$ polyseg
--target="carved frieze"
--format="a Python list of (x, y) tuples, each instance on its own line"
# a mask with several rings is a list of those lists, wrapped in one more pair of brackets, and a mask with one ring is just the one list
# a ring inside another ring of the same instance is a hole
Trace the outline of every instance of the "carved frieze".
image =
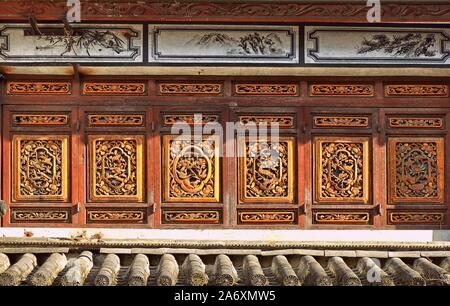
[(269, 84), (247, 83), (235, 84), (235, 95), (251, 95), (272, 96), (298, 96), (298, 84)]
[(145, 221), (145, 215), (144, 211), (140, 210), (99, 210), (91, 209), (87, 211), (87, 222), (136, 222), (140, 223)]
[(66, 210), (47, 210), (43, 208), (38, 209), (40, 210), (34, 209), (12, 209), (11, 216), (11, 223), (28, 222), (56, 222), (54, 223), (63, 222), (68, 222), (70, 219), (69, 212)]
[(164, 165), (164, 176), (163, 180), (164, 192), (164, 201), (169, 202), (218, 202), (220, 197), (220, 171), (219, 152), (220, 144), (218, 136), (210, 136), (206, 138), (198, 140), (189, 136), (166, 135), (163, 137)]
[(370, 214), (367, 212), (361, 212), (339, 211), (322, 211), (318, 212), (314, 212), (314, 222), (320, 224), (320, 223), (337, 224), (343, 223), (362, 224), (368, 224), (370, 219)]
[(255, 125), (264, 124), (270, 125), (277, 124), (279, 128), (294, 128), (296, 123), (295, 120), (295, 115), (239, 115), (239, 122), (244, 125), (255, 124)]
[(239, 143), (239, 150), (243, 150), (243, 155), (239, 159), (239, 188), (240, 200), (245, 203), (260, 202), (268, 203), (275, 202), (293, 203), (294, 199), (294, 176), (295, 162), (294, 151), (295, 141), (294, 137), (280, 137), (276, 143), (266, 139), (251, 140), (240, 136)]
[(141, 83), (133, 82), (122, 83), (120, 82), (84, 82), (82, 91), (84, 95), (145, 95), (146, 91), (146, 84), (142, 82)]
[(138, 114), (103, 114), (88, 114), (88, 125), (91, 126), (135, 126), (133, 127), (143, 126), (144, 122), (144, 115)]
[(311, 84), (310, 87), (310, 96), (374, 96), (374, 89), (373, 85), (369, 84)]
[(395, 212), (389, 212), (389, 223), (392, 224), (445, 224), (445, 212), (432, 212), (410, 211), (397, 211)]
[(440, 118), (434, 117), (435, 118), (423, 117), (410, 117), (388, 116), (389, 128), (408, 128), (431, 129), (442, 129), (444, 126), (444, 118)]
[(218, 95), (222, 94), (222, 83), (159, 83), (159, 93), (162, 95), (180, 95), (178, 94), (185, 95)]
[(6, 86), (7, 94), (14, 95), (40, 94), (59, 94), (66, 95), (71, 94), (71, 82), (58, 82), (48, 81), (44, 82), (26, 81), (8, 81)]
[(389, 178), (388, 176), (389, 199), (392, 204), (405, 202), (412, 203), (443, 203), (444, 199), (444, 139), (440, 137), (390, 137), (388, 140), (388, 149), (389, 155), (388, 164)]
[(447, 97), (449, 92), (448, 85), (444, 85), (440, 84), (436, 85), (422, 85), (418, 84), (402, 85), (395, 85), (391, 84), (389, 85), (385, 85), (385, 96), (388, 97), (416, 96), (431, 97)]
[(167, 114), (162, 115), (163, 126), (170, 126), (181, 123), (186, 124), (192, 125), (197, 124), (205, 124), (210, 123), (219, 122), (220, 117), (219, 115), (204, 113), (198, 112), (200, 113), (189, 113)]
[(68, 114), (53, 114), (47, 113), (43, 114), (21, 113), (14, 113), (12, 116), (12, 122), (13, 126), (65, 126), (69, 125), (70, 115)]
[(54, 201), (67, 202), (69, 193), (69, 155), (68, 148), (69, 136), (63, 135), (13, 135), (13, 201)]
[(243, 211), (239, 213), (239, 223), (273, 223), (294, 224), (295, 222), (295, 212), (277, 211)]
[(89, 149), (90, 153), (89, 166), (89, 197), (91, 201), (129, 201), (142, 202), (144, 198), (143, 187), (144, 178), (143, 163), (144, 137), (139, 135), (128, 136), (116, 135), (89, 135)]
[(167, 210), (163, 212), (163, 223), (220, 223), (220, 212), (216, 210)]
[(344, 128), (348, 127), (353, 128), (365, 128), (369, 127), (369, 120), (370, 120), (368, 116), (357, 116), (335, 115), (314, 115), (313, 118), (313, 126), (319, 128)]
[(315, 193), (317, 202), (358, 203), (366, 204), (369, 200), (369, 138), (365, 137), (315, 137), (314, 142), (315, 158), (314, 162), (315, 172)]

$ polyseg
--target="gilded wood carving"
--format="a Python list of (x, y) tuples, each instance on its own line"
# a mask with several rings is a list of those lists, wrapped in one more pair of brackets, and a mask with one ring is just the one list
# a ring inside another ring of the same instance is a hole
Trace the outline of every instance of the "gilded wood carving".
[(159, 83), (159, 90), (161, 95), (175, 95), (179, 94), (204, 95), (220, 95), (222, 92), (222, 83)]
[(7, 93), (12, 95), (17, 94), (27, 95), (25, 94), (62, 94), (66, 95), (71, 93), (71, 82), (37, 82), (31, 81), (25, 82), (11, 81), (7, 83)]
[(68, 211), (64, 210), (44, 210), (46, 209), (35, 210), (25, 209), (27, 210), (18, 209), (14, 209), (11, 214), (11, 222), (65, 222), (69, 220), (69, 215)]
[(437, 118), (415, 117), (396, 117), (392, 116), (388, 117), (389, 127), (392, 128), (408, 128), (431, 129), (442, 129), (444, 126), (444, 118)]
[(294, 224), (295, 220), (295, 212), (275, 211), (267, 211), (263, 212), (253, 211), (244, 211), (239, 213), (239, 219), (240, 223), (283, 223)]
[(264, 123), (268, 125), (274, 124), (278, 124), (279, 128), (294, 128), (295, 126), (295, 116), (293, 115), (240, 115), (239, 118), (239, 122), (242, 124), (251, 124), (253, 123), (257, 125), (260, 124), (264, 124)]
[[(190, 125), (199, 124), (205, 124), (209, 123), (218, 122), (220, 118), (219, 115), (211, 114), (207, 114), (200, 112), (201, 116), (196, 117), (194, 113), (182, 114), (165, 114), (161, 117), (163, 117), (163, 124), (166, 126), (171, 126), (178, 123), (185, 123)], [(200, 121), (201, 118), (201, 123)]]
[(335, 115), (331, 116), (325, 115), (313, 115), (313, 121), (314, 127), (323, 128), (332, 128), (353, 127), (365, 128), (369, 127), (369, 116), (347, 116)]
[(89, 126), (134, 126), (138, 127), (139, 126), (143, 126), (144, 122), (144, 115), (136, 114), (88, 114), (88, 122)]
[(144, 179), (143, 165), (144, 136), (138, 135), (128, 135), (124, 136), (118, 135), (88, 135), (90, 156), (89, 163), (89, 197), (91, 201), (129, 201), (142, 202), (144, 199), (143, 189)]
[(125, 83), (103, 82), (84, 82), (82, 91), (84, 95), (144, 95), (146, 88), (146, 83)]
[(389, 223), (392, 224), (443, 224), (445, 221), (445, 213), (441, 212), (431, 212), (409, 211), (400, 211), (396, 212), (389, 212)]
[(298, 95), (298, 86), (295, 84), (235, 84), (235, 93), (238, 95), (259, 95), (280, 96), (294, 96)]
[(220, 196), (220, 184), (219, 147), (220, 145), (218, 136), (210, 136), (206, 138), (198, 140), (193, 137), (187, 136), (165, 135), (163, 138), (164, 162), (164, 178), (163, 182), (164, 190), (164, 201), (169, 202), (219, 202)]
[(370, 214), (367, 212), (360, 212), (338, 211), (329, 211), (325, 212), (314, 212), (314, 219), (315, 223), (344, 223), (365, 224), (369, 223), (370, 218)]
[(145, 217), (144, 212), (139, 210), (89, 210), (87, 213), (88, 222), (143, 222)]
[(420, 203), (444, 203), (444, 139), (440, 137), (390, 137), (388, 140), (388, 167), (389, 175), (388, 179), (389, 199), (392, 204), (405, 202)]
[(69, 136), (65, 135), (13, 135), (13, 201), (54, 201), (67, 202), (69, 193), (68, 177), (69, 173), (69, 159), (68, 148)]
[(293, 203), (294, 199), (294, 180), (293, 182), (295, 157), (294, 156), (295, 137), (279, 137), (277, 143), (261, 138), (255, 141), (240, 137), (239, 142), (240, 150), (244, 151), (239, 160), (239, 187), (240, 201), (245, 203), (260, 202), (268, 203), (272, 202)]
[(12, 124), (15, 126), (67, 126), (69, 123), (70, 116), (67, 114), (12, 114)]
[(213, 210), (173, 210), (163, 211), (163, 218), (164, 223), (220, 223), (220, 212)]
[(358, 203), (367, 204), (369, 201), (369, 137), (316, 137), (314, 140), (315, 158), (314, 162), (315, 172), (315, 191), (316, 201), (320, 203), (332, 202), (343, 203)]
[(314, 84), (310, 86), (310, 96), (374, 96), (374, 89), (373, 85), (367, 84)]
[(448, 97), (448, 85), (418, 85), (414, 84), (412, 85), (385, 85), (385, 96), (389, 97), (402, 96), (423, 96), (428, 97), (426, 96), (437, 97)]

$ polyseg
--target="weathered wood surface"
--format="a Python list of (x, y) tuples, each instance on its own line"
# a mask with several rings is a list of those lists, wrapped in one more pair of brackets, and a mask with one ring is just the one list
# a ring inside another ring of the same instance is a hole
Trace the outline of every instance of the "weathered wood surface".
[(37, 265), (37, 259), (34, 254), (26, 253), (20, 258), (18, 262), (9, 267), (7, 270), (0, 274), (0, 286), (18, 286), (21, 282), (26, 280), (27, 276), (32, 272)]
[(387, 261), (385, 265), (384, 270), (391, 275), (396, 285), (417, 286), (425, 286), (425, 281), (419, 273), (411, 268), (406, 264), (399, 258), (392, 258)]
[(323, 267), (316, 261), (314, 257), (308, 255), (301, 257), (299, 265), (297, 271), (298, 276), (300, 285), (309, 286), (332, 286), (332, 282)]
[(341, 257), (331, 257), (328, 261), (327, 267), (333, 275), (335, 279), (336, 284), (342, 286), (363, 286), (359, 278), (345, 262)]
[(106, 256), (106, 257), (102, 265), (100, 270), (95, 278), (94, 282), (95, 286), (115, 286), (117, 283), (117, 276), (120, 269), (120, 260), (118, 256), (114, 254), (110, 254)]
[(356, 268), (360, 276), (366, 280), (370, 285), (391, 286), (395, 286), (393, 279), (384, 271), (382, 269), (372, 258), (367, 257), (363, 257), (358, 260)]
[(34, 286), (50, 286), (56, 278), (60, 272), (64, 269), (67, 263), (67, 257), (63, 254), (57, 253), (53, 253), (44, 263), (33, 275), (30, 282)]
[(128, 277), (128, 285), (131, 286), (147, 286), (148, 279), (150, 275), (149, 261), (147, 256), (143, 254), (137, 254), (134, 258), (132, 265), (131, 265)]
[(8, 256), (2, 253), (0, 253), (0, 273), (2, 273), (9, 268), (10, 264), (10, 261)]
[(233, 286), (239, 281), (237, 272), (230, 258), (226, 255), (222, 254), (217, 256), (216, 257), (214, 267), (214, 274), (215, 284), (218, 286)]
[(209, 280), (208, 276), (205, 271), (206, 266), (198, 255), (194, 254), (189, 254), (185, 259), (182, 266), (182, 270), (184, 274), (185, 278), (185, 284), (191, 286), (202, 286), (207, 285)]
[(295, 286), (299, 285), (299, 280), (296, 274), (291, 265), (285, 256), (281, 255), (276, 255), (272, 260), (272, 265), (271, 267), (273, 272), (280, 283), (285, 286)]
[(428, 260), (424, 258), (419, 258), (414, 261), (413, 267), (426, 281), (426, 285), (450, 285), (450, 273)]
[(253, 255), (248, 255), (244, 258), (243, 265), (243, 272), (245, 279), (247, 285), (254, 286), (263, 286), (268, 285), (268, 280), (263, 271), (259, 261), (257, 257)]
[(178, 280), (179, 271), (179, 267), (177, 262), (174, 256), (170, 254), (164, 254), (161, 258), (157, 270), (157, 286), (175, 286)]
[(92, 252), (88, 251), (83, 251), (77, 258), (70, 262), (68, 269), (62, 277), (60, 282), (62, 286), (82, 286), (86, 279), (93, 266), (93, 256)]

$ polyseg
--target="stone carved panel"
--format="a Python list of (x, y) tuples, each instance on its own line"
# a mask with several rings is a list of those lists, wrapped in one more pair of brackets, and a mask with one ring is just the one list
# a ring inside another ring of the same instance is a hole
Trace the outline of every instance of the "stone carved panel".
[(356, 224), (369, 224), (370, 216), (369, 212), (361, 212), (339, 211), (321, 211), (319, 212), (314, 212), (314, 222), (319, 224), (323, 223), (327, 224), (339, 224), (343, 223), (343, 224), (347, 223)]
[(65, 126), (69, 125), (70, 118), (70, 114), (57, 114), (47, 113), (43, 114), (21, 113), (19, 114), (15, 112), (12, 116), (12, 125), (15, 126)]
[(345, 128), (349, 127), (354, 128), (368, 128), (369, 126), (370, 120), (368, 116), (355, 116), (331, 115), (333, 116), (325, 115), (313, 115), (313, 126), (319, 128)]
[(123, 201), (143, 202), (144, 198), (143, 188), (144, 180), (143, 161), (144, 141), (144, 137), (139, 135), (129, 135), (125, 136), (119, 135), (88, 135), (90, 157), (89, 160), (89, 197), (90, 201), (106, 201), (110, 202)]
[(369, 189), (370, 185), (369, 172), (369, 137), (316, 137), (314, 140), (315, 160), (314, 158), (315, 176), (315, 200), (320, 203), (332, 202), (333, 203), (358, 203), (365, 204), (369, 203)]
[(222, 94), (222, 87), (223, 87), (222, 83), (159, 83), (159, 93), (162, 95), (180, 95), (178, 94), (185, 95), (218, 95)]
[(164, 210), (162, 216), (163, 214), (163, 223), (219, 223), (221, 218), (220, 212), (216, 210)]
[(47, 210), (43, 208), (38, 209), (23, 209), (15, 208), (17, 209), (12, 209), (11, 214), (11, 223), (31, 222), (50, 222), (54, 223), (65, 222), (69, 222), (70, 218), (69, 211), (65, 210)]
[(405, 85), (395, 85), (391, 84), (389, 85), (385, 85), (385, 96), (388, 97), (416, 96), (431, 97), (448, 97), (448, 85), (421, 85), (417, 84)]
[(235, 95), (247, 95), (276, 96), (298, 96), (298, 86), (295, 84), (261, 84), (255, 83), (257, 84), (235, 84)]
[(129, 83), (109, 82), (84, 82), (83, 85), (82, 91), (84, 95), (145, 95), (146, 91), (146, 83), (139, 83), (135, 82), (133, 83), (127, 82)]
[(311, 84), (310, 87), (310, 96), (370, 96), (374, 96), (374, 89), (373, 85), (367, 84)]
[(392, 116), (388, 116), (388, 124), (390, 128), (407, 128), (430, 129), (440, 129), (444, 128), (444, 118), (418, 117), (410, 117)]
[(387, 213), (389, 217), (388, 222), (390, 224), (400, 224), (398, 225), (406, 224), (404, 225), (411, 224), (434, 224), (438, 225), (445, 224), (445, 212), (432, 212), (410, 211), (391, 211)]
[(293, 203), (294, 199), (294, 179), (295, 159), (294, 155), (295, 137), (279, 137), (277, 143), (261, 138), (255, 141), (240, 136), (239, 143), (240, 149), (243, 153), (238, 161), (239, 169), (239, 197), (241, 202), (248, 203), (257, 202), (268, 203), (272, 202), (289, 203)]
[(444, 139), (440, 137), (390, 137), (388, 140), (388, 171), (389, 175), (388, 179), (389, 201), (391, 204), (402, 203), (444, 203)]
[(276, 211), (243, 211), (238, 213), (239, 217), (239, 222), (242, 223), (268, 223), (272, 224), (276, 223), (287, 224), (294, 224), (295, 222), (296, 216), (294, 212)]
[(89, 209), (87, 212), (87, 222), (90, 223), (134, 223), (145, 223), (145, 215), (144, 211), (140, 210), (125, 210), (123, 209), (119, 210), (115, 210), (107, 209), (109, 210), (95, 209)]
[(50, 201), (67, 202), (69, 199), (69, 153), (68, 148), (69, 136), (63, 135), (13, 135), (13, 145), (13, 201)]
[(7, 94), (14, 95), (40, 94), (60, 94), (67, 95), (71, 93), (71, 82), (53, 82), (49, 81), (45, 82), (25, 81), (9, 81), (6, 86)]
[(88, 114), (88, 126), (122, 126), (139, 127), (144, 125), (144, 115), (138, 114)]
[(296, 123), (295, 120), (295, 115), (239, 115), (239, 122), (244, 125), (251, 124), (259, 125), (260, 124), (267, 124), (268, 126), (272, 124), (278, 124), (278, 128), (294, 128)]
[(164, 163), (164, 175), (163, 184), (164, 192), (163, 199), (167, 202), (219, 202), (220, 196), (220, 159), (219, 152), (220, 144), (218, 136), (211, 136), (198, 140), (193, 137), (187, 136), (165, 135), (163, 139)]

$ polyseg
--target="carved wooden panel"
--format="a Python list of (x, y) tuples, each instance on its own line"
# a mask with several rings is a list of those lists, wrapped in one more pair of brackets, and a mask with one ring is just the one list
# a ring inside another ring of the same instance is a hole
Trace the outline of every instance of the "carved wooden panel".
[(145, 211), (140, 209), (100, 209), (88, 208), (86, 215), (86, 222), (89, 223), (145, 223), (146, 215)]
[(163, 199), (167, 202), (219, 202), (220, 196), (220, 162), (219, 149), (220, 144), (218, 136), (212, 136), (198, 140), (193, 137), (187, 136), (163, 135), (164, 167), (164, 177), (163, 181), (164, 191)]
[(144, 136), (138, 135), (88, 135), (90, 157), (89, 160), (89, 197), (90, 201), (127, 201), (142, 202), (144, 199), (143, 186), (144, 182), (143, 175), (144, 175), (143, 166)]
[(235, 91), (236, 95), (246, 95), (279, 96), (298, 96), (298, 85), (296, 84), (253, 84), (249, 84), (235, 84)]
[(49, 113), (43, 114), (21, 113), (14, 113), (12, 116), (12, 125), (15, 126), (68, 126), (70, 122), (70, 114), (57, 114)]
[(185, 210), (181, 209), (179, 210), (163, 210), (162, 217), (162, 223), (170, 223), (174, 224), (181, 223), (221, 223), (221, 215), (220, 211), (216, 210), (209, 209), (205, 210)]
[(279, 128), (295, 128), (295, 115), (239, 115), (239, 122), (244, 125), (251, 124), (259, 125), (260, 124), (268, 124), (266, 125), (278, 124)]
[(7, 84), (7, 94), (16, 95), (39, 94), (60, 94), (67, 95), (71, 93), (71, 82), (45, 82), (23, 81), (8, 81)]
[(261, 224), (265, 223), (274, 224), (278, 223), (283, 224), (296, 224), (296, 216), (295, 212), (289, 211), (241, 211), (238, 213), (239, 219), (239, 223), (248, 224)]
[(448, 85), (425, 85), (413, 84), (411, 85), (385, 85), (385, 97), (408, 96), (413, 96), (434, 97), (448, 97)]
[(347, 223), (352, 224), (369, 224), (370, 218), (370, 212), (344, 211), (316, 211), (312, 214), (314, 214), (314, 223), (321, 224), (345, 224)]
[(199, 112), (200, 113), (189, 113), (167, 114), (162, 114), (162, 121), (164, 126), (171, 126), (178, 123), (182, 123), (191, 125), (198, 124), (205, 124), (210, 123), (219, 122), (220, 116), (215, 114), (211, 114)]
[(138, 114), (122, 114), (88, 114), (88, 126), (122, 126), (129, 127), (127, 126), (135, 127), (144, 126), (144, 115)]
[(239, 197), (241, 202), (248, 203), (257, 202), (268, 203), (272, 202), (293, 203), (294, 199), (294, 179), (295, 159), (294, 155), (295, 137), (279, 137), (277, 143), (264, 139), (252, 140), (241, 136), (239, 139), (240, 151), (243, 153), (238, 162), (239, 166)]
[(313, 115), (313, 126), (316, 128), (368, 128), (369, 126), (370, 120), (369, 116), (359, 116), (337, 115)]
[(315, 197), (317, 202), (357, 203), (361, 203), (365, 204), (369, 202), (369, 137), (316, 137), (314, 140), (315, 160), (314, 158), (315, 178)]
[(401, 225), (415, 224), (434, 225), (438, 225), (445, 224), (445, 212), (436, 212), (414, 211), (388, 211), (388, 224)]
[(311, 84), (310, 87), (310, 96), (374, 96), (374, 89), (373, 85), (367, 84)]
[(444, 118), (434, 117), (412, 117), (392, 116), (388, 116), (388, 126), (391, 128), (406, 128), (429, 129), (442, 129), (444, 126)]
[(11, 223), (41, 223), (45, 222), (54, 223), (69, 223), (71, 219), (70, 210), (66, 209), (53, 209), (41, 208), (37, 209), (33, 208), (11, 208)]
[(142, 82), (137, 83), (132, 83), (126, 82), (128, 83), (108, 82), (85, 82), (83, 84), (82, 93), (85, 95), (144, 95), (146, 92), (146, 84)]
[(187, 95), (220, 95), (222, 92), (222, 83), (159, 83), (159, 91), (161, 95), (176, 95), (180, 94)]
[(69, 136), (65, 135), (13, 135), (13, 148), (12, 152), (13, 156), (13, 201), (54, 201), (67, 202), (69, 194), (69, 155), (68, 148)]
[(420, 203), (444, 203), (444, 139), (440, 137), (390, 137), (388, 140), (388, 174), (389, 202), (393, 204), (405, 202)]

